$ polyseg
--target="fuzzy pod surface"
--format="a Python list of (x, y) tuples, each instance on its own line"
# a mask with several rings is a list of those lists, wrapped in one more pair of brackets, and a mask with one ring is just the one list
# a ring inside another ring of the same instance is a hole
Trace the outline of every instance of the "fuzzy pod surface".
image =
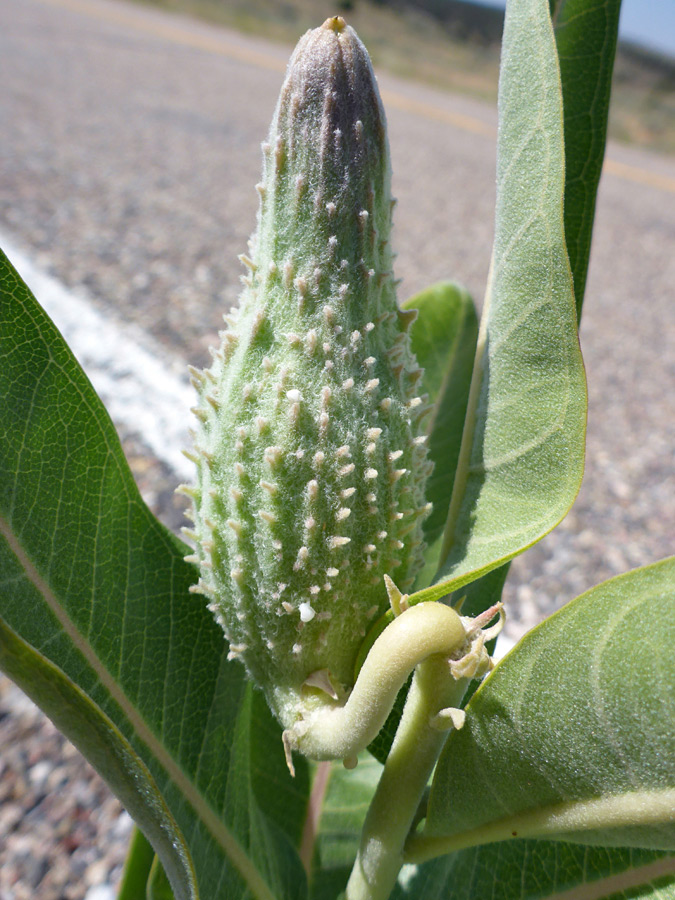
[(285, 728), (297, 721), (312, 689), (304, 684), (311, 674), (327, 671), (338, 694), (352, 686), (356, 656), (370, 623), (388, 607), (383, 575), (389, 574), (403, 590), (411, 586), (422, 559), (422, 522), (429, 509), (423, 492), (430, 469), (421, 422), (426, 404), (419, 394), (422, 373), (409, 346), (410, 313), (398, 311), (392, 270), (390, 166), (383, 109), (367, 52), (354, 31), (337, 16), (302, 37), (291, 58), (263, 154), (258, 220), (239, 310), (231, 317), (210, 370), (192, 373), (199, 395), (195, 441), (196, 486), (187, 490), (194, 500), (192, 537), (201, 574), (197, 589), (205, 595), (230, 644), (230, 655), (242, 660)]

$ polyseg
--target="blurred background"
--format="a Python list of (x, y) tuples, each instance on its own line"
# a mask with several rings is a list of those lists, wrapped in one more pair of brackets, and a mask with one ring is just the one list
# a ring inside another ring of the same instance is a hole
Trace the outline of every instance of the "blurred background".
[[(294, 43), (298, 35), (321, 19), (338, 11), (345, 15), (369, 48), (374, 64), (400, 76), (488, 100), (495, 100), (505, 0), (325, 0), (163, 0), (152, 0), (152, 4), (282, 42)], [(610, 135), (620, 140), (667, 152), (675, 151), (675, 2), (671, 0), (623, 0), (620, 24), (620, 48), (617, 56)]]
[[(205, 365), (226, 309), (237, 301), (242, 270), (237, 261), (255, 224), (260, 154), (290, 51), (300, 34), (338, 12), (357, 29), (373, 57), (389, 122), (394, 178), (397, 269), (403, 299), (437, 280), (451, 278), (464, 283), (481, 305), (490, 254), (494, 208), (496, 95), (503, 8), (450, 0), (160, 0), (148, 4), (105, 0), (0, 0), (0, 243), (60, 328), (111, 412), (144, 498), (170, 529), (180, 528), (183, 508), (173, 489), (191, 473), (179, 450), (188, 444), (189, 407), (193, 402), (185, 374), (186, 364)], [(610, 142), (600, 192), (581, 336), (590, 390), (586, 478), (577, 503), (559, 529), (515, 562), (506, 587), (510, 642), (566, 601), (605, 578), (672, 554), (675, 531), (675, 344), (675, 0), (624, 0), (610, 122)], [(0, 678), (0, 900), (112, 900), (131, 823), (91, 770), (16, 688)]]

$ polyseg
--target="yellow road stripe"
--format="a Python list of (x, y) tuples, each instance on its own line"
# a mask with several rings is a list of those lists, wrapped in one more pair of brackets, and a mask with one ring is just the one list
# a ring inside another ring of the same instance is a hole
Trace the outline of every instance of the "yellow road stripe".
[(656, 188), (665, 191), (675, 193), (675, 178), (666, 176), (659, 173), (649, 171), (640, 167), (622, 163), (613, 159), (609, 158), (605, 160), (604, 168), (604, 172), (618, 178)]
[[(87, 0), (40, 0), (48, 5), (90, 16), (109, 23), (123, 26), (172, 43), (201, 50), (275, 72), (285, 72), (286, 64), (282, 61), (253, 50), (230, 43), (222, 36), (216, 37), (184, 31), (180, 27), (158, 21), (146, 20), (130, 7), (126, 9), (98, 5)], [(383, 101), (391, 108), (443, 123), (464, 131), (492, 139), (497, 135), (495, 127), (469, 115), (453, 112), (431, 104), (418, 102), (394, 91), (382, 90)], [(609, 158), (604, 163), (604, 173), (620, 179), (675, 194), (675, 178)]]
[(421, 116), (430, 120), (444, 123), (465, 131), (495, 139), (497, 134), (496, 127), (480, 120), (464, 114), (454, 112), (429, 104), (417, 102), (398, 93), (387, 90), (380, 90), (385, 105), (406, 112)]
[(105, 7), (82, 0), (40, 0), (52, 6), (78, 13), (112, 24), (124, 26), (160, 39), (176, 44), (201, 50), (217, 55), (223, 56), (266, 69), (283, 73), (286, 69), (286, 63), (269, 57), (262, 53), (228, 43), (222, 38), (187, 32), (176, 26), (156, 21), (146, 20), (135, 12), (131, 6), (129, 10), (119, 8)]

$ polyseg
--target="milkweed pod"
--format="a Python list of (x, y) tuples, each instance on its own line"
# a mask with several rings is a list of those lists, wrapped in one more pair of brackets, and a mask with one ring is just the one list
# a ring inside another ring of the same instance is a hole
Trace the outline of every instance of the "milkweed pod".
[[(400, 365), (412, 374), (419, 368), (410, 348), (406, 319), (397, 315), (389, 236), (391, 224), (390, 167), (383, 109), (367, 52), (354, 31), (337, 16), (304, 35), (292, 56), (263, 153), (261, 201), (240, 311), (224, 340), (228, 352), (216, 353), (207, 378), (196, 384), (199, 395), (193, 525), (202, 583), (216, 617), (252, 678), (262, 687), (275, 714), (287, 729), (297, 721), (314, 687), (303, 687), (313, 673), (324, 671), (347, 692), (351, 688), (356, 655), (374, 614), (389, 605), (383, 579), (395, 554), (397, 580), (411, 579), (420, 566), (423, 546), (421, 538), (427, 459), (415, 442), (420, 427), (401, 388)], [(396, 372), (389, 351), (396, 345)]]

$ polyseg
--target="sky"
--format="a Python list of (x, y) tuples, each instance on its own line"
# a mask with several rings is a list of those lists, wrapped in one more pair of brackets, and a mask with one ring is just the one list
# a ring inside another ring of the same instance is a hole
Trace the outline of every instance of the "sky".
[[(620, 39), (631, 41), (675, 57), (675, 0), (623, 0), (620, 21)], [(473, 0), (484, 5), (505, 7), (505, 0)]]

